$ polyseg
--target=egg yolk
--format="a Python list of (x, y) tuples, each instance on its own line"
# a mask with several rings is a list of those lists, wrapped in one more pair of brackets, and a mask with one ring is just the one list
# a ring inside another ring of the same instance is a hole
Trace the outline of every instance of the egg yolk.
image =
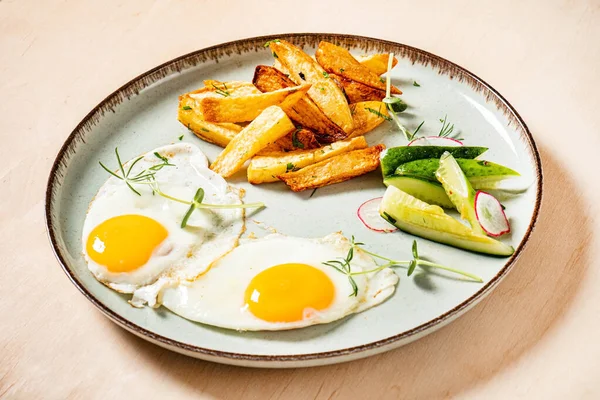
[(168, 231), (159, 223), (153, 219), (145, 216), (132, 214), (113, 217), (103, 222), (94, 228), (88, 237), (86, 246), (87, 253), (92, 260), (99, 264), (103, 265), (111, 272), (119, 273), (133, 271), (147, 263), (155, 249), (159, 246), (168, 235)]
[(263, 320), (271, 322), (290, 322), (303, 320), (307, 311), (314, 310), (323, 310), (331, 304), (335, 293), (334, 285), (328, 276), (322, 271), (307, 264), (288, 263), (275, 266), (265, 270), (255, 276), (251, 281), (245, 292), (245, 301), (252, 314)]

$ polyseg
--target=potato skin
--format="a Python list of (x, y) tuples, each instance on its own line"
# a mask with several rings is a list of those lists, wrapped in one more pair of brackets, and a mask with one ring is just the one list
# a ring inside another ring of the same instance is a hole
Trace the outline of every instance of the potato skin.
[[(336, 74), (356, 82), (381, 90), (386, 90), (386, 85), (385, 80), (381, 78), (375, 73), (355, 59), (347, 49), (341, 47), (325, 41), (321, 41), (318, 46), (315, 57), (319, 64), (330, 74)], [(392, 86), (391, 91), (392, 94), (401, 94), (400, 90)]]
[(269, 46), (277, 60), (289, 74), (289, 78), (297, 84), (308, 83), (313, 84), (308, 93), (310, 97), (326, 116), (348, 134), (352, 131), (353, 127), (352, 123), (352, 119), (346, 98), (340, 88), (331, 80), (323, 69), (315, 60), (305, 53), (298, 47), (284, 40), (275, 42), (271, 42)]
[[(329, 118), (325, 114), (311, 99), (309, 96), (305, 96), (290, 107), (284, 110), (289, 117), (297, 124), (314, 132), (319, 142), (324, 143), (331, 143), (346, 138), (347, 134)], [(294, 82), (282, 72), (271, 66), (260, 65), (256, 67), (253, 79), (253, 83), (261, 92), (270, 92), (290, 87), (297, 86)]]
[(342, 88), (349, 102), (351, 108), (353, 103), (368, 101), (382, 101), (386, 94), (385, 90), (377, 89), (335, 74), (330, 74), (330, 77), (335, 80), (338, 85)]
[(385, 148), (384, 144), (380, 144), (369, 148), (353, 151), (336, 156), (308, 166), (295, 172), (289, 172), (278, 176), (278, 178), (291, 188), (292, 191), (297, 192), (309, 189), (314, 189), (348, 180), (375, 170), (380, 164), (379, 158), (380, 154)]

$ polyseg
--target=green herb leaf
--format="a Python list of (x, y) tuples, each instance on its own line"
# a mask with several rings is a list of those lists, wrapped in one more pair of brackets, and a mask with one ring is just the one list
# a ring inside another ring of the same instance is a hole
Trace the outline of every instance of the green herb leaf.
[(447, 120), (447, 114), (443, 119), (439, 119), (442, 124), (442, 126), (438, 135), (440, 137), (449, 137), (452, 133), (454, 130), (454, 124), (450, 124)]
[(304, 144), (300, 141), (299, 141), (297, 136), (299, 131), (303, 128), (300, 128), (302, 127), (298, 128), (292, 133), (292, 143), (295, 148), (299, 148), (303, 149), (304, 148)]
[(383, 114), (379, 111), (369, 107), (365, 107), (366, 110), (378, 116), (379, 117), (384, 119), (388, 121), (392, 121), (392, 118), (389, 117)]
[(329, 73), (328, 73), (325, 71), (323, 71), (323, 75), (325, 78), (329, 78)]
[(267, 41), (264, 45), (265, 48), (269, 47), (271, 43), (279, 43), (280, 41), (279, 39), (275, 39), (273, 40)]
[(407, 105), (403, 100), (397, 97), (387, 97), (382, 100), (382, 101), (388, 105), (392, 112), (398, 113), (402, 112), (406, 110), (408, 106)]
[(187, 106), (183, 106), (182, 109), (187, 111), (188, 110), (192, 110), (192, 107), (185, 105)]
[(417, 260), (413, 260), (415, 259), (411, 260), (408, 267), (407, 276), (411, 276), (414, 271), (416, 268), (417, 264)]
[(182, 141), (184, 137), (184, 135), (180, 135), (182, 136), (179, 136), (178, 140), (179, 138), (179, 141)]
[(295, 167), (295, 165), (293, 163), (289, 162), (286, 166), (286, 173), (289, 172), (294, 172), (299, 170), (300, 168)]
[(340, 73), (342, 73), (346, 70), (344, 68), (340, 68)]
[(412, 252), (414, 259), (419, 259), (418, 251), (417, 246), (417, 241), (415, 240), (413, 240), (412, 248)]
[(227, 97), (231, 95), (230, 94), (225, 84), (223, 82), (223, 89), (222, 89), (218, 87), (214, 84), (212, 84), (213, 88), (214, 88), (216, 93), (223, 96), (223, 97)]
[(418, 87), (422, 86), (421, 85), (415, 81), (413, 81), (413, 86)]
[(158, 152), (154, 152), (154, 155), (165, 163), (168, 163), (169, 162), (168, 158), (165, 157), (160, 155)]
[(312, 198), (315, 193), (318, 189), (319, 188), (315, 188), (310, 195), (309, 198)]
[(422, 121), (413, 133), (413, 138), (416, 135), (423, 125), (425, 121)]
[(272, 52), (273, 57), (277, 59), (278, 58), (279, 58), (277, 54), (274, 52)]

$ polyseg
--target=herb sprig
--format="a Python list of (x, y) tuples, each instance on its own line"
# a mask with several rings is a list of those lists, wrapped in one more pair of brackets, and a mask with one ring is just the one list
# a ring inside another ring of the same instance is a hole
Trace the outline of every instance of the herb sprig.
[(231, 95), (225, 83), (221, 84), (223, 85), (223, 88), (222, 89), (218, 87), (213, 83), (212, 85), (215, 90), (216, 93), (222, 95), (223, 97), (227, 97)]
[[(407, 269), (407, 276), (411, 276), (417, 267), (434, 268), (443, 270), (466, 277), (476, 282), (483, 283), (482, 279), (475, 275), (461, 270), (449, 267), (422, 259), (418, 255), (417, 240), (413, 241), (411, 250), (413, 258), (410, 260), (395, 260), (369, 251), (363, 248), (365, 244), (361, 242), (356, 242), (353, 235), (351, 238), (351, 246), (345, 258), (338, 257), (336, 260), (331, 260), (321, 263), (334, 268), (339, 272), (347, 276), (352, 288), (352, 292), (349, 297), (357, 296), (358, 292), (358, 287), (353, 277), (359, 275), (375, 273), (389, 267), (403, 267)], [(364, 271), (352, 272), (350, 262), (352, 261), (356, 249), (370, 255), (378, 266), (372, 269)], [(378, 264), (376, 259), (386, 261), (382, 264)]]
[(199, 209), (232, 209), (261, 208), (266, 206), (261, 202), (242, 204), (212, 204), (202, 203), (204, 196), (204, 189), (200, 188), (196, 191), (194, 198), (190, 201), (171, 196), (162, 191), (156, 178), (156, 173), (165, 167), (172, 167), (176, 165), (170, 163), (168, 158), (163, 156), (157, 152), (152, 153), (162, 162), (141, 171), (133, 176), (132, 173), (133, 167), (145, 156), (140, 156), (133, 160), (126, 170), (125, 166), (122, 162), (117, 148), (115, 148), (115, 153), (121, 175), (113, 171), (100, 161), (100, 166), (111, 175), (119, 180), (123, 180), (130, 189), (138, 196), (143, 196), (140, 192), (134, 188), (134, 185), (148, 185), (151, 189), (153, 194), (157, 194), (167, 199), (190, 206), (181, 223), (181, 228), (185, 228), (194, 210)]
[(404, 126), (397, 115), (397, 113), (405, 110), (407, 106), (401, 99), (391, 96), (391, 71), (394, 57), (394, 53), (390, 53), (388, 59), (388, 64), (386, 76), (386, 95), (383, 101), (387, 106), (392, 121), (396, 124), (398, 128), (405, 136), (407, 140), (412, 140), (414, 137), (414, 133), (412, 133), (406, 128)]

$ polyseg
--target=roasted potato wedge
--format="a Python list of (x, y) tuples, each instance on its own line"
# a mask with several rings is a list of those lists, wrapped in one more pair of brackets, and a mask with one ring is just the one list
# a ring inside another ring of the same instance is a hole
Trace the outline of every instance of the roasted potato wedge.
[(353, 130), (352, 119), (346, 98), (341, 90), (328, 76), (321, 66), (299, 48), (284, 40), (270, 42), (270, 47), (275, 57), (289, 74), (289, 78), (297, 84), (301, 84), (305, 82), (313, 84), (308, 93), (311, 98), (327, 117), (348, 134)]
[[(347, 49), (341, 47), (325, 41), (321, 41), (317, 49), (315, 56), (319, 64), (329, 73), (340, 75), (346, 78), (380, 90), (386, 90), (386, 85), (385, 80), (381, 78), (376, 74), (356, 60)], [(392, 86), (391, 93), (396, 94), (402, 94), (400, 90)]]
[[(378, 76), (383, 74), (387, 72), (388, 63), (389, 57), (389, 53), (378, 53), (376, 54), (361, 56), (356, 57), (357, 61), (369, 69)], [(396, 66), (398, 62), (397, 58), (394, 56), (392, 63), (392, 68)]]
[(281, 151), (292, 151), (304, 149), (305, 150), (320, 148), (321, 146), (313, 132), (307, 129), (297, 127), (294, 131), (288, 134), (279, 140), (274, 144), (278, 145)]
[(254, 120), (232, 139), (226, 147), (211, 165), (210, 168), (224, 177), (229, 177), (239, 170), (244, 164), (248, 160), (260, 151), (295, 129), (294, 125), (280, 107), (276, 106), (270, 106), (263, 110)]
[(202, 140), (224, 147), (242, 130), (241, 126), (230, 123), (213, 123), (205, 121), (202, 114), (199, 109), (197, 102), (191, 95), (186, 94), (179, 97), (178, 120)]
[(330, 77), (335, 80), (344, 92), (350, 104), (366, 101), (380, 101), (384, 98), (386, 93), (385, 90), (380, 90), (346, 78), (342, 76), (334, 74), (330, 74)]
[(354, 137), (363, 135), (371, 131), (385, 121), (390, 119), (390, 117), (385, 103), (378, 101), (367, 101), (350, 105), (352, 112), (355, 126), (355, 130), (351, 133), (350, 137)]
[[(323, 143), (329, 143), (343, 139), (348, 135), (343, 130), (327, 117), (323, 111), (313, 102), (309, 96), (303, 96), (298, 102), (287, 108), (282, 107), (288, 116), (298, 124), (317, 133), (319, 141)], [(253, 84), (262, 92), (269, 92), (295, 86), (294, 82), (282, 72), (273, 67), (261, 65), (256, 67), (253, 80)]]
[(295, 192), (322, 187), (328, 185), (345, 181), (372, 171), (376, 169), (379, 165), (379, 158), (380, 154), (385, 148), (384, 144), (380, 144), (369, 148), (351, 151), (316, 163), (305, 167), (295, 172), (290, 172), (277, 176)]
[(299, 150), (285, 153), (281, 152), (269, 153), (263, 156), (255, 156), (251, 161), (247, 171), (248, 181), (253, 184), (256, 184), (279, 181), (278, 176), (290, 171), (302, 168), (315, 163), (338, 155), (353, 150), (367, 148), (367, 143), (363, 136), (336, 142), (315, 150)]
[(200, 111), (203, 115), (205, 120), (211, 122), (237, 122), (252, 121), (267, 108), (271, 106), (278, 105), (284, 108), (290, 107), (305, 95), (312, 86), (309, 84), (302, 85), (278, 90), (273, 92), (235, 96), (227, 95), (202, 97), (199, 103)]

